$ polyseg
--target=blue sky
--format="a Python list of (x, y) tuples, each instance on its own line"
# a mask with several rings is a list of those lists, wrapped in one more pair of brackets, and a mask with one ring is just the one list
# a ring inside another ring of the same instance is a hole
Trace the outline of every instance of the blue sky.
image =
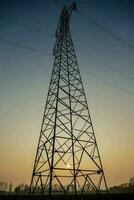
[[(133, 142), (134, 140), (134, 128), (133, 123), (134, 107), (133, 103), (134, 99), (134, 55), (134, 48), (129, 46), (134, 46), (134, 28), (133, 24), (134, 18), (134, 4), (132, 0), (76, 0), (78, 10), (127, 42), (121, 42), (121, 41), (87, 19), (82, 17), (77, 12), (73, 12), (71, 19), (70, 26), (73, 40), (82, 77), (97, 138), (109, 185), (119, 184), (128, 181), (131, 176), (133, 176), (134, 160), (133, 156), (134, 148)], [(0, 44), (1, 48), (0, 59), (0, 108), (1, 112), (0, 117), (0, 159), (4, 161), (0, 166), (0, 180), (9, 182), (12, 181), (14, 185), (22, 182), (29, 183), (30, 179), (33, 162), (37, 144), (45, 101), (54, 58), (46, 53), (51, 53), (55, 42), (55, 38), (47, 35), (48, 34), (54, 36), (62, 6), (53, 0), (33, 0), (35, 1), (27, 0), (20, 1), (14, 0), (10, 1), (4, 0), (0, 0)], [(37, 31), (33, 31), (12, 22), (13, 21), (30, 26), (37, 30), (46, 33), (42, 34)], [(32, 50), (11, 44), (15, 42), (32, 49)], [(62, 3), (68, 5), (73, 1), (61, 1)], [(42, 52), (35, 51), (35, 49)]]

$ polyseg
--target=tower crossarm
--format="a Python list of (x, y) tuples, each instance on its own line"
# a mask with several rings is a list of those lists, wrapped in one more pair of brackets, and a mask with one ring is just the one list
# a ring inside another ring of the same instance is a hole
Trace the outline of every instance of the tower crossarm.
[(77, 10), (76, 4), (74, 1), (68, 8), (65, 6), (63, 7), (59, 20), (57, 28), (55, 33), (56, 41), (53, 51), (53, 55), (57, 54), (56, 53), (57, 48), (57, 44), (59, 40), (59, 38), (62, 38), (68, 33), (69, 29), (69, 21), (71, 17), (73, 10)]

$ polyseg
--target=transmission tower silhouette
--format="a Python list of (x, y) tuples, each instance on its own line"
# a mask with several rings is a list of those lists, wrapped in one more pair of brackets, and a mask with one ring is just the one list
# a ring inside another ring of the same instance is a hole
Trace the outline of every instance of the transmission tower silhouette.
[(69, 7), (63, 7), (56, 32), (56, 42), (53, 51), (55, 58), (50, 83), (43, 117), (39, 139), (32, 175), (30, 189), (31, 195), (38, 194), (44, 195), (47, 194), (51, 195), (55, 193), (68, 194), (68, 193), (75, 194), (83, 193), (88, 191), (98, 193), (102, 190), (107, 191), (107, 185), (97, 144), (91, 119), (85, 94), (77, 61), (72, 39), (69, 26), (70, 18), (73, 10), (76, 10), (76, 4), (74, 3)]

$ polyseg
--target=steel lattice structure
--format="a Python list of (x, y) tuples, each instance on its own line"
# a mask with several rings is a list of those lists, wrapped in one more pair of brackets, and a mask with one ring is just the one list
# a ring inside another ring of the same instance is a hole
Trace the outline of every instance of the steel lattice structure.
[(49, 193), (49, 196), (55, 192), (68, 193), (84, 193), (88, 189), (89, 192), (100, 192), (103, 187), (107, 192), (107, 186), (103, 169), (97, 144), (91, 119), (85, 94), (76, 57), (76, 56), (69, 28), (69, 22), (72, 11), (76, 9), (75, 2), (68, 8), (64, 7), (61, 13), (56, 34), (56, 42), (54, 48), (54, 54), (55, 58), (50, 83), (46, 103), (41, 129), (35, 160), (31, 182), (30, 193), (34, 194), (38, 193), (43, 195)]

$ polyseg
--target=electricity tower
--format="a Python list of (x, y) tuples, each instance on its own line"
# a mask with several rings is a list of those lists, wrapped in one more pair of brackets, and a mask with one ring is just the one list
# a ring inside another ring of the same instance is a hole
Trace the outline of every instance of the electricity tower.
[(61, 13), (56, 33), (56, 41), (53, 52), (55, 58), (50, 83), (41, 128), (37, 150), (33, 170), (30, 189), (30, 194), (43, 194), (41, 195), (49, 194), (50, 196), (55, 193), (68, 194), (68, 193), (75, 194), (83, 193), (88, 191), (92, 193), (93, 192), (99, 193), (103, 189), (107, 192), (107, 186), (104, 173), (98, 148), (91, 119), (85, 94), (76, 57), (69, 26), (69, 21), (73, 10), (76, 10), (76, 4), (74, 3), (68, 8), (64, 7)]

